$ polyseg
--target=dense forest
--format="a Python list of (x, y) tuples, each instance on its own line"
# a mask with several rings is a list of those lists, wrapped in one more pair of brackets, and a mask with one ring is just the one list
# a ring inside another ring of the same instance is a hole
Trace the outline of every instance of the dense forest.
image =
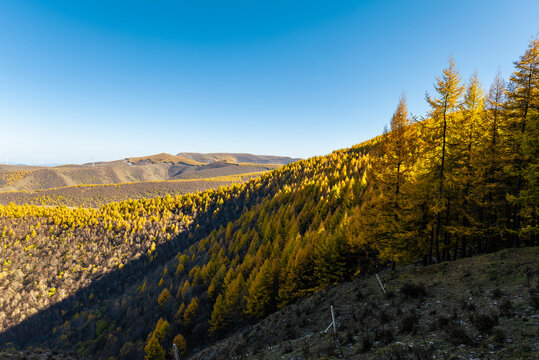
[(78, 185), (34, 191), (20, 191), (0, 192), (0, 204), (6, 205), (10, 203), (22, 205), (56, 206), (98, 208), (112, 202), (120, 202), (124, 200), (150, 198), (179, 195), (218, 188), (222, 186), (230, 185), (244, 182), (261, 175), (263, 171), (224, 176), (219, 176), (208, 178), (130, 182), (132, 183)]
[(421, 260), (425, 264), (458, 259), (510, 247), (537, 246), (539, 114), (539, 39), (532, 40), (507, 82), (499, 74), (486, 92), (475, 74), (463, 82), (452, 59), (435, 83), (433, 93), (425, 97), (431, 109), (424, 119), (411, 119), (404, 98), (399, 101), (388, 131), (373, 140), (326, 155), (292, 163), (243, 184), (187, 195), (112, 203), (97, 209), (46, 208), (29, 205), (0, 205), (0, 259), (4, 259), (0, 279), (5, 290), (0, 296), (0, 344), (19, 347), (36, 346), (69, 350), (97, 358), (146, 359), (169, 359), (173, 342), (181, 352), (193, 352), (212, 341), (324, 287), (384, 267)]

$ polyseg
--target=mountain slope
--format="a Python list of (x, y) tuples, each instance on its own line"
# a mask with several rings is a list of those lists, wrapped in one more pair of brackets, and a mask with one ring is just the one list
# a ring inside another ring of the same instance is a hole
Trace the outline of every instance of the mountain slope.
[[(291, 227), (291, 231), (305, 233), (312, 221), (316, 229), (321, 219), (313, 222), (311, 202), (316, 178), (328, 177), (316, 191), (329, 201), (321, 202), (327, 215), (342, 217), (343, 211), (333, 211), (342, 206), (335, 186), (345, 176), (361, 177), (361, 162), (369, 145), (365, 145), (289, 165), (240, 186), (181, 197), (127, 202), (109, 205), (86, 215), (66, 209), (9, 206), (0, 215), (6, 230), (2, 258), (19, 259), (19, 264), (5, 264), (4, 286), (10, 289), (7, 295), (24, 290), (41, 301), (24, 305), (26, 297), (2, 298), (5, 311), (2, 315), (4, 327), (21, 322), (0, 335), (0, 343), (13, 342), (19, 346), (38, 345), (58, 349), (74, 350), (82, 354), (92, 354), (104, 357), (119, 353), (123, 344), (131, 344), (133, 352), (140, 355), (148, 336), (161, 316), (169, 320), (173, 331), (182, 331), (190, 344), (208, 341), (208, 322), (214, 295), (228, 270), (256, 274), (261, 264), (259, 259), (272, 243), (268, 229), (286, 213), (270, 213), (277, 204), (289, 204), (293, 222), (299, 214), (302, 224)], [(93, 281), (81, 283), (79, 275), (65, 279), (64, 274), (73, 272), (73, 265), (77, 260), (68, 255), (52, 262), (60, 254), (78, 254), (68, 250), (86, 233), (81, 254), (105, 265), (83, 277)], [(247, 242), (238, 237), (239, 243), (221, 248), (212, 240), (229, 234), (228, 227), (240, 225), (246, 221), (250, 222), (251, 232), (261, 232)], [(37, 264), (31, 260), (54, 264), (49, 270), (50, 277), (37, 287), (23, 280), (35, 273)], [(10, 313), (13, 308), (36, 309), (36, 303), (43, 310), (45, 304), (55, 304), (42, 311)], [(117, 247), (123, 242), (140, 244), (140, 252), (130, 253), (127, 248)], [(170, 217), (183, 219), (190, 233), (179, 231)], [(360, 194), (363, 186), (353, 181), (347, 185), (350, 191)], [(62, 240), (63, 246), (57, 249), (51, 235)], [(95, 328), (105, 323), (108, 330), (95, 334)], [(46, 323), (50, 331), (36, 333), (34, 329), (43, 328)], [(34, 245), (25, 250), (19, 239)], [(267, 214), (257, 220), (252, 216), (261, 211)], [(118, 248), (112, 253), (99, 251), (104, 248)], [(100, 224), (98, 233), (92, 231), (96, 220)], [(228, 225), (226, 230), (221, 226), (235, 220), (238, 225)], [(17, 268), (17, 278), (8, 275)], [(26, 219), (22, 224), (17, 221), (22, 215)], [(346, 163), (351, 172), (341, 167)], [(146, 310), (139, 315), (141, 305)]]
[[(219, 157), (213, 157), (207, 158), (201, 154), (190, 153), (190, 157), (179, 156), (162, 153), (148, 156), (130, 158), (108, 162), (99, 162), (80, 165), (65, 165), (53, 167), (25, 166), (16, 166), (0, 165), (0, 192), (21, 191), (33, 191), (77, 185), (106, 184), (115, 184), (142, 181), (152, 181), (186, 179), (195, 179), (234, 175), (271, 170), (295, 160), (290, 158), (267, 156), (251, 156), (227, 157), (226, 163)], [(191, 159), (201, 157), (202, 161)]]
[[(539, 356), (539, 344), (536, 340), (536, 333), (539, 323), (536, 313), (539, 305), (539, 270), (535, 261), (539, 255), (539, 248), (532, 248), (504, 250), (493, 254), (425, 267), (412, 266), (398, 267), (394, 273), (386, 269), (379, 273), (387, 294), (383, 294), (375, 276), (358, 277), (349, 282), (328, 288), (307, 299), (301, 300), (255, 324), (245, 326), (212, 345), (197, 351), (187, 358), (193, 360), (204, 360), (237, 358), (250, 359), (375, 359), (388, 358), (407, 359), (458, 358), (479, 358), (504, 359), (535, 358)], [(80, 356), (48, 351), (32, 351), (0, 350), (0, 357), (8, 359), (41, 359), (46, 353), (51, 358), (76, 359)], [(336, 335), (330, 327), (328, 333), (323, 332), (331, 322), (330, 305), (335, 306), (336, 322)]]
[[(247, 325), (212, 345), (198, 351), (187, 358), (194, 360), (226, 359), (236, 357), (247, 359), (375, 359), (386, 358), (419, 359), (446, 358), (450, 354), (455, 358), (479, 358), (504, 359), (535, 358), (539, 356), (539, 344), (536, 340), (536, 331), (539, 326), (539, 320), (536, 315), (539, 296), (539, 271), (535, 260), (539, 255), (539, 248), (506, 249), (493, 254), (425, 267), (410, 266), (397, 268), (395, 274), (386, 269), (379, 274), (388, 293), (384, 296), (375, 276), (358, 277), (349, 282), (323, 290), (307, 299), (299, 301), (253, 325)], [(8, 359), (41, 359), (45, 353), (52, 358), (74, 359), (80, 357), (73, 354), (32, 350), (21, 352), (13, 350), (0, 350), (0, 357)], [(337, 334), (333, 335), (333, 329), (323, 334), (331, 320), (329, 307), (335, 305)]]
[[(329, 287), (307, 299), (301, 300), (255, 324), (238, 329), (233, 335), (193, 354), (189, 359), (202, 360), (237, 358), (248, 359), (413, 359), (453, 358), (466, 359), (476, 358), (503, 359), (538, 358), (539, 344), (536, 337), (539, 321), (537, 314), (539, 303), (539, 269), (536, 260), (539, 256), (539, 247), (521, 249), (510, 249), (487, 255), (424, 267), (420, 266), (397, 267), (396, 272), (384, 269), (379, 274), (387, 293), (383, 293), (375, 275), (361, 276), (341, 285)], [(330, 305), (335, 306), (336, 322), (336, 335), (332, 327), (324, 333), (331, 321)]]

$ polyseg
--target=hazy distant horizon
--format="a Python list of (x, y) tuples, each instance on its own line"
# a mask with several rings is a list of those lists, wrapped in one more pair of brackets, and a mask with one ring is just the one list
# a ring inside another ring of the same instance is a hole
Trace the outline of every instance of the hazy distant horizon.
[[(83, 165), (95, 163), (96, 164), (106, 162), (121, 160), (129, 158), (138, 157), (151, 156), (156, 154), (138, 154), (116, 158), (112, 158), (104, 160), (92, 160), (85, 162), (79, 162), (63, 163), (59, 162), (55, 163), (20, 163), (2, 162), (0, 159), (0, 165), (23, 166), (34, 166), (53, 167), (67, 165)], [(171, 155), (176, 155), (180, 153), (191, 153), (210, 154), (214, 153), (225, 154), (239, 154), (239, 152), (207, 152), (207, 153), (188, 151), (178, 151), (180, 152), (168, 153)], [(287, 157), (291, 158), (304, 159), (299, 157), (277, 154), (255, 154), (247, 152), (241, 152), (244, 154), (248, 154), (258, 156), (268, 156)]]

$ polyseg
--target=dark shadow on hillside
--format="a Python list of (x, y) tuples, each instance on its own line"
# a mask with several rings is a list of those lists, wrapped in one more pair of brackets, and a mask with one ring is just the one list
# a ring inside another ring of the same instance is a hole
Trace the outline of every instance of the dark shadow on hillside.
[[(92, 281), (90, 285), (80, 289), (63, 300), (27, 318), (20, 323), (9, 328), (0, 334), (0, 347), (14, 346), (18, 348), (26, 348), (30, 346), (43, 346), (47, 348), (70, 351), (75, 350), (75, 345), (80, 341), (93, 340), (97, 338), (95, 329), (82, 333), (75, 333), (63, 339), (58, 332), (53, 335), (53, 329), (58, 328), (67, 321), (72, 321), (75, 317), (75, 313), (83, 311), (94, 311), (107, 312), (101, 305), (105, 303), (120, 299), (128, 290), (132, 296), (133, 304), (129, 304), (128, 308), (136, 310), (137, 320), (142, 321), (147, 328), (133, 327), (129, 336), (133, 340), (145, 339), (149, 328), (154, 326), (154, 321), (157, 294), (144, 294), (139, 296), (134, 289), (147, 277), (151, 277), (153, 272), (169, 262), (178, 254), (205, 237), (213, 230), (227, 222), (241, 216), (242, 211), (238, 211), (233, 203), (228, 205), (216, 218), (212, 210), (201, 214), (195, 219), (192, 228), (200, 227), (192, 231), (186, 230), (171, 240), (157, 246), (152, 262), (147, 254), (130, 261), (121, 268), (107, 273)], [(119, 318), (124, 319), (131, 316), (124, 311)], [(96, 349), (98, 354), (92, 351), (92, 355), (102, 355), (103, 349)]]
[(97, 299), (89, 300), (91, 292), (100, 301), (118, 297), (128, 288), (141, 281), (144, 277), (170, 260), (186, 246), (187, 235), (182, 234), (173, 240), (159, 245), (156, 249), (156, 255), (151, 263), (146, 254), (126, 264), (123, 268), (106, 273), (93, 281), (90, 285), (80, 289), (65, 299), (35, 314), (0, 334), (0, 345), (5, 345), (11, 341), (16, 347), (26, 347), (30, 345), (36, 346), (49, 341), (53, 335), (52, 329), (61, 325), (75, 315), (72, 309), (91, 309), (98, 303)]

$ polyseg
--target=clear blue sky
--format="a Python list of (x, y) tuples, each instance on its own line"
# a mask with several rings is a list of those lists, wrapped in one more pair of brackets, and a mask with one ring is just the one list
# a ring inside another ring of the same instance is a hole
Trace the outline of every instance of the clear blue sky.
[(511, 64), (524, 52), (529, 41), (539, 30), (539, 0), (486, 1), (300, 1), (288, 0), (200, 1), (22, 0), (1, 0), (0, 5), (0, 162), (36, 164), (85, 162), (164, 152), (244, 152), (309, 157), (352, 145), (381, 133), (391, 116), (402, 92), (406, 92), (411, 112), (419, 116), (425, 115), (427, 108), (424, 98), (452, 54), (464, 80), (477, 70), (484, 86), (488, 87), (499, 67), (506, 79), (513, 69)]

